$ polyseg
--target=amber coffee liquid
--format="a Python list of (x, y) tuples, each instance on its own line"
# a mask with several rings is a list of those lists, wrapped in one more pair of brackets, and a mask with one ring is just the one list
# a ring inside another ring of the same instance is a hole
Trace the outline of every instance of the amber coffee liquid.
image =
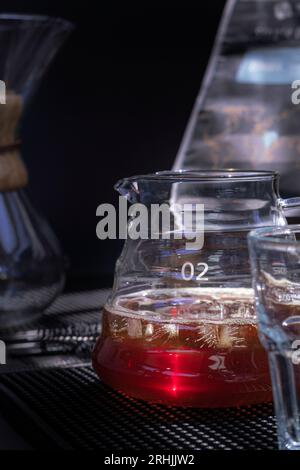
[(103, 330), (94, 352), (93, 363), (96, 370), (104, 381), (116, 389), (138, 398), (153, 402), (169, 403), (184, 406), (208, 407), (233, 406), (268, 401), (272, 398), (268, 367), (267, 356), (259, 341), (253, 301), (253, 293), (251, 289), (196, 289), (188, 289), (147, 291), (119, 297), (112, 308), (107, 306), (103, 315)]

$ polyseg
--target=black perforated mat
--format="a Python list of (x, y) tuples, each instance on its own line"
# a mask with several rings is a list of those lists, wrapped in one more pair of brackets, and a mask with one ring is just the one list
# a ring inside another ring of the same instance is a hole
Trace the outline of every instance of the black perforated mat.
[[(272, 413), (272, 405), (263, 405), (235, 409), (199, 410), (149, 405), (141, 401), (134, 400), (112, 390), (99, 381), (90, 366), (80, 366), (78, 367), (46, 369), (2, 375), (2, 384), (24, 402), (40, 419), (39, 426), (45, 431), (46, 426), (50, 437), (58, 446), (85, 449), (104, 448), (118, 450), (132, 449), (139, 450), (172, 449), (276, 449), (275, 423)], [(30, 412), (23, 411), (27, 417), (24, 423), (30, 418)]]
[[(54, 356), (52, 361), (37, 362), (33, 366), (32, 359), (28, 368), (23, 360), (22, 367), (15, 367), (0, 374), (0, 399), (16, 427), (26, 435), (30, 434), (30, 438), (34, 444), (42, 446), (41, 439), (51, 447), (82, 449), (144, 450), (171, 449), (193, 450), (202, 449), (277, 449), (276, 425), (271, 404), (229, 409), (185, 409), (148, 404), (128, 397), (113, 390), (101, 383), (87, 361), (78, 359), (74, 356)], [(80, 304), (88, 293), (84, 293), (80, 300)], [(80, 308), (81, 320), (83, 312)]]

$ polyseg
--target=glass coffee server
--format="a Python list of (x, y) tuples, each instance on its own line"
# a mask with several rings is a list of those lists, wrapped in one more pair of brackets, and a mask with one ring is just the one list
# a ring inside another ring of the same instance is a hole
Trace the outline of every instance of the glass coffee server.
[[(275, 172), (227, 170), (187, 171), (165, 172), (128, 178), (117, 183), (116, 189), (140, 210), (142, 205), (148, 209), (149, 219), (146, 224), (148, 234), (136, 237), (138, 211), (129, 212), (128, 236), (116, 267), (113, 291), (104, 309), (102, 333), (93, 354), (93, 365), (103, 380), (115, 388), (135, 397), (149, 401), (199, 407), (235, 406), (271, 400), (272, 395), (266, 353), (259, 343), (247, 243), (247, 233), (255, 227), (287, 224), (283, 210), (300, 205), (300, 199), (283, 200), (279, 197), (278, 176)], [(153, 232), (152, 208), (155, 204), (168, 206), (171, 224), (169, 232), (160, 222), (158, 230)], [(203, 237), (194, 229), (202, 217), (204, 224)], [(196, 236), (198, 243), (191, 243), (192, 236)], [(185, 217), (185, 210), (190, 211), (190, 217)], [(197, 206), (205, 210), (198, 213)]]
[(44, 16), (9, 14), (0, 14), (0, 72), (2, 99), (0, 106), (0, 271), (0, 329), (31, 320), (50, 304), (62, 289), (64, 282), (63, 262), (58, 243), (51, 229), (46, 222), (35, 210), (29, 201), (24, 190), (28, 182), (27, 170), (21, 156), (21, 145), (18, 134), (19, 125), (28, 101), (56, 53), (72, 29), (72, 25), (68, 21)]

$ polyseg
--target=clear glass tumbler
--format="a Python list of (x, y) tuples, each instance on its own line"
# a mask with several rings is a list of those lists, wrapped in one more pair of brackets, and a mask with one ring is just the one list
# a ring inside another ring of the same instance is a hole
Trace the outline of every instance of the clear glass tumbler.
[(261, 341), (268, 352), (272, 382), (274, 401), (278, 427), (279, 448), (283, 450), (300, 450), (300, 225), (294, 225), (287, 227), (272, 227), (253, 230), (248, 237), (252, 270), (254, 278), (257, 311)]

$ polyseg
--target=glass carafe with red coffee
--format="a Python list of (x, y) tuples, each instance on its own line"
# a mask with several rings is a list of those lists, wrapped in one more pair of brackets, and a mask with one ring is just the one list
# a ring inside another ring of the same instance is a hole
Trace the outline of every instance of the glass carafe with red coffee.
[(272, 399), (267, 357), (259, 341), (247, 242), (247, 233), (255, 227), (287, 224), (284, 211), (300, 205), (300, 198), (285, 200), (279, 197), (277, 173), (265, 171), (209, 170), (197, 171), (160, 172), (155, 174), (127, 178), (117, 183), (116, 188), (129, 202), (128, 232), (122, 253), (117, 263), (112, 293), (104, 308), (102, 333), (93, 352), (93, 365), (102, 380), (114, 388), (134, 397), (152, 402), (199, 407), (237, 406), (268, 401)]

